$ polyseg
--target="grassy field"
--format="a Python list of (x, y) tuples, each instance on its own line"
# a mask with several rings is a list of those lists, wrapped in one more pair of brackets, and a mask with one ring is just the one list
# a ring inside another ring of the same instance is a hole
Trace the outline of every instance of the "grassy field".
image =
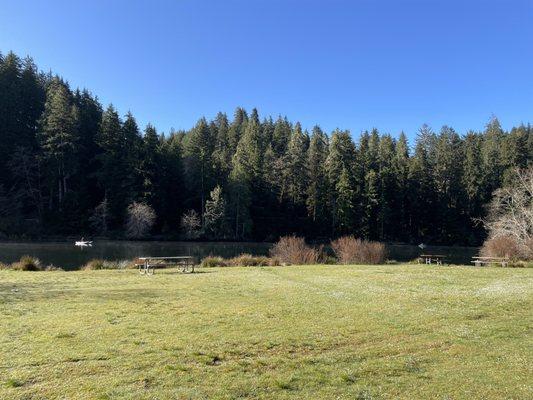
[(211, 269), (194, 274), (159, 273), (153, 276), (139, 276), (136, 271), (28, 272), (0, 271), (0, 399), (234, 399), (238, 398), (295, 399), (533, 399), (533, 315), (533, 269), (518, 269), (392, 265), (388, 266), (315, 266)]

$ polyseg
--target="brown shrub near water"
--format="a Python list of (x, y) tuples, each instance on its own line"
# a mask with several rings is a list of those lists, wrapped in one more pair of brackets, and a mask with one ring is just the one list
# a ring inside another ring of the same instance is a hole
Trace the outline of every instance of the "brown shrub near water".
[(514, 238), (510, 236), (500, 236), (487, 239), (484, 243), (480, 251), (481, 256), (488, 257), (502, 257), (509, 258), (515, 260), (520, 259), (522, 255), (520, 250), (520, 246)]
[(272, 257), (278, 259), (281, 263), (298, 265), (313, 264), (319, 264), (323, 257), (323, 251), (322, 247), (317, 248), (306, 245), (304, 238), (293, 236), (286, 236), (280, 238), (278, 242), (273, 247), (270, 252)]
[(269, 266), (273, 265), (272, 261), (269, 257), (263, 256), (253, 256), (249, 254), (242, 254), (238, 256), (228, 260), (228, 264), (232, 266)]
[(352, 236), (345, 236), (335, 240), (330, 244), (339, 262), (343, 264), (384, 264), (386, 257), (386, 251), (385, 246), (383, 243), (359, 239)]
[(84, 270), (99, 270), (104, 269), (104, 260), (98, 259), (94, 259), (89, 261), (81, 268)]
[(235, 267), (264, 266), (276, 266), (281, 265), (277, 259), (264, 256), (255, 256), (248, 254), (241, 254), (241, 255), (228, 259), (223, 258), (218, 256), (209, 256), (202, 259), (201, 263), (201, 267), (226, 267), (231, 266)]
[(130, 269), (136, 267), (134, 262), (126, 260), (120, 261), (110, 261), (99, 259), (92, 259), (84, 265), (81, 269), (84, 270), (107, 270)]
[(228, 266), (228, 262), (224, 258), (217, 256), (209, 256), (204, 258), (203, 258), (200, 264), (201, 267), (209, 268), (216, 267), (224, 267)]
[(12, 264), (11, 267), (13, 270), (24, 271), (42, 271), (43, 267), (41, 261), (37, 258), (29, 256), (22, 256), (19, 261)]

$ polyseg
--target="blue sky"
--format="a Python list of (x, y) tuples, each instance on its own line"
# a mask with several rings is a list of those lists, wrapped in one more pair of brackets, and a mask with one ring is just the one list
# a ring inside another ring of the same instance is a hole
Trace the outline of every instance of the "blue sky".
[(66, 78), (73, 87), (88, 87), (105, 104), (112, 102), (122, 114), (130, 109), (141, 125), (151, 122), (160, 130), (189, 128), (203, 115), (211, 119), (220, 110), (232, 115), (236, 106), (258, 107), (261, 116), (282, 114), (310, 129), (316, 123), (328, 131), (338, 127), (351, 130), (356, 136), (361, 130), (375, 128), (396, 135), (403, 129), (411, 138), (424, 122), (437, 130), (446, 123), (462, 133), (469, 129), (482, 129), (491, 115), (495, 114), (506, 128), (533, 119), (533, 1), (376, 0), (350, 1), (243, 0), (103, 1), (0, 1), (0, 51), (32, 56), (42, 69), (50, 69)]

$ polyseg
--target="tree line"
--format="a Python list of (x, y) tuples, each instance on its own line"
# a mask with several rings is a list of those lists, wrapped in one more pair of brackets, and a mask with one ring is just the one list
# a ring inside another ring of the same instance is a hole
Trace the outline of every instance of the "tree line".
[(201, 118), (191, 130), (162, 133), (149, 123), (142, 132), (132, 114), (121, 115), (111, 104), (104, 109), (98, 98), (87, 90), (73, 89), (60, 76), (41, 72), (30, 58), (21, 59), (11, 52), (0, 56), (0, 235), (7, 237), (31, 237), (85, 233), (120, 237), (124, 232), (128, 209), (133, 203), (147, 205), (154, 213), (153, 234), (170, 238), (187, 237), (240, 240), (274, 240), (280, 236), (293, 233), (316, 239), (337, 237), (348, 234), (372, 240), (453, 244), (479, 244), (485, 236), (484, 228), (475, 222), (483, 217), (492, 193), (504, 184), (514, 169), (529, 166), (533, 158), (533, 132), (530, 126), (522, 124), (504, 132), (496, 117), (491, 118), (482, 132), (469, 131), (462, 135), (446, 125), (437, 132), (424, 124), (413, 143), (409, 143), (403, 131), (396, 137), (374, 130), (362, 132), (355, 141), (349, 131), (337, 129), (328, 135), (317, 125), (309, 132), (285, 117), (261, 118), (257, 110), (236, 109), (232, 118), (221, 112), (212, 120)]

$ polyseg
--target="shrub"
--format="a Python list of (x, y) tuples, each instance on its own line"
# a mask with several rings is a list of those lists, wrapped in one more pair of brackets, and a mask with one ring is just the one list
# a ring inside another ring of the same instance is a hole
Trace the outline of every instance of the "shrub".
[(200, 266), (209, 268), (216, 267), (224, 267), (228, 265), (227, 261), (224, 258), (216, 256), (209, 256), (202, 259)]
[(510, 268), (533, 268), (533, 262), (529, 261), (523, 261), (515, 260), (511, 260), (508, 264), (507, 266)]
[(13, 270), (24, 271), (39, 271), (43, 270), (43, 268), (40, 260), (34, 257), (28, 256), (22, 256), (19, 261), (12, 264), (12, 266), (11, 266)]
[(386, 256), (385, 246), (383, 243), (364, 240), (356, 238), (353, 236), (345, 236), (335, 240), (331, 244), (331, 246), (340, 263), (345, 264), (381, 264), (385, 262)]
[(213, 256), (205, 257), (201, 262), (201, 267), (205, 267), (209, 268), (214, 267), (226, 267), (230, 266), (234, 267), (261, 266), (280, 266), (279, 260), (275, 258), (271, 258), (264, 256), (253, 256), (249, 254), (242, 254), (240, 255), (229, 259), (225, 259), (221, 257), (217, 256)]
[(105, 270), (122, 269), (133, 268), (134, 264), (130, 261), (125, 260), (121, 261), (110, 261), (99, 259), (93, 259), (86, 263), (82, 268), (84, 270)]
[(10, 269), (10, 266), (7, 264), (3, 264), (5, 263), (0, 262), (0, 270), (5, 270)]
[(228, 261), (229, 265), (234, 266), (267, 266), (271, 265), (271, 259), (267, 257), (263, 256), (253, 256), (249, 254), (242, 254), (229, 260)]
[(509, 236), (499, 236), (497, 237), (492, 237), (488, 239), (484, 242), (480, 252), (481, 255), (487, 257), (504, 257), (516, 260), (520, 258), (521, 255), (520, 248), (517, 242), (513, 237)]
[(304, 238), (293, 236), (286, 236), (281, 238), (273, 247), (270, 252), (272, 257), (285, 264), (296, 264), (300, 265), (307, 264), (318, 264), (323, 257), (323, 252), (321, 247), (317, 249), (306, 244)]
[(93, 259), (86, 263), (82, 268), (84, 270), (100, 270), (105, 269), (104, 266), (104, 260), (98, 259)]

